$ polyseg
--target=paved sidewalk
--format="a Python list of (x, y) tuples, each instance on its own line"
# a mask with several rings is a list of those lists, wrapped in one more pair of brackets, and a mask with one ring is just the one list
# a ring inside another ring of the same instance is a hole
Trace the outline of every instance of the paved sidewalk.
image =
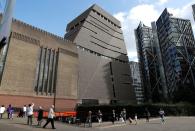
[[(161, 124), (160, 120), (159, 118), (151, 119), (152, 120), (148, 123), (146, 123), (144, 119), (138, 120), (138, 124), (137, 125), (133, 124), (135, 123), (131, 124), (127, 121), (127, 123), (126, 124), (119, 122), (115, 122), (117, 123), (113, 125), (111, 122), (105, 122), (100, 125), (97, 123), (93, 123), (93, 127), (91, 128), (84, 128), (84, 126), (83, 124), (79, 126), (71, 124), (68, 124), (60, 122), (55, 122), (56, 130), (57, 131), (98, 131), (102, 130), (109, 131), (130, 131), (128, 130), (135, 131), (195, 131), (195, 117), (166, 117), (165, 124)], [(49, 124), (46, 129), (41, 128), (36, 126), (37, 122), (34, 118), (33, 125), (34, 126), (30, 126), (26, 125), (26, 122), (27, 118), (14, 118), (14, 120), (12, 120), (4, 119), (0, 120), (0, 131), (39, 131), (52, 130), (51, 127), (51, 125)], [(43, 125), (45, 122), (44, 120)]]

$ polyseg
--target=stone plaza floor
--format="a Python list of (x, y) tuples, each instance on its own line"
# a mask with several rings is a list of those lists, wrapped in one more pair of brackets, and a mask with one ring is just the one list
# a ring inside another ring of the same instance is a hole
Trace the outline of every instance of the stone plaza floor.
[[(98, 123), (93, 123), (93, 127), (91, 128), (84, 128), (83, 124), (79, 126), (71, 124), (67, 124), (60, 122), (55, 122), (56, 129), (54, 130), (59, 131), (195, 131), (195, 117), (166, 117), (164, 125), (163, 123), (162, 125), (159, 118), (150, 119), (152, 120), (148, 123), (145, 122), (145, 120), (139, 120), (137, 125), (133, 124), (129, 124), (129, 122), (126, 123), (126, 124), (119, 122), (118, 122), (114, 125), (113, 126), (111, 122), (105, 122), (100, 125), (100, 127)], [(36, 120), (34, 120), (33, 126), (30, 126), (26, 125), (26, 118), (14, 118), (13, 120), (3, 119), (0, 120), (0, 131), (39, 131), (52, 130), (51, 127), (51, 125), (49, 124), (46, 129), (41, 128), (36, 126)], [(43, 125), (45, 122), (44, 120)]]

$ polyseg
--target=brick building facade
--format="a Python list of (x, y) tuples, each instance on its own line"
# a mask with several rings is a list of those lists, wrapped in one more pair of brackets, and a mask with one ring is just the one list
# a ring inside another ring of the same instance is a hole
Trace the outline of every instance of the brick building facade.
[(78, 61), (78, 57), (75, 44), (70, 41), (27, 24), (18, 20), (14, 19), (12, 23), (12, 31), (8, 45), (2, 49), (0, 57), (1, 63), (0, 92), (0, 104), (6, 105), (11, 104), (15, 107), (21, 107), (25, 104), (30, 104), (28, 103), (34, 102), (37, 107), (41, 105), (45, 108), (48, 108), (55, 100), (56, 110), (72, 110), (75, 106), (77, 97)]

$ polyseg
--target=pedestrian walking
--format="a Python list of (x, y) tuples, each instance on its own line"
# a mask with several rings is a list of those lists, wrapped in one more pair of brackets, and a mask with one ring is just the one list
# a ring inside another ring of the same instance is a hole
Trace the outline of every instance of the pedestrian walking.
[(20, 109), (17, 117), (23, 117), (23, 111), (24, 110)]
[(9, 119), (13, 119), (13, 113), (14, 111), (10, 103), (7, 109), (8, 120)]
[(161, 120), (162, 125), (165, 121), (164, 118), (165, 113), (163, 109), (161, 108), (160, 107), (159, 113)]
[(131, 117), (128, 118), (130, 124), (132, 124), (133, 120), (132, 121)]
[(54, 106), (53, 104), (49, 110), (48, 117), (47, 121), (43, 127), (44, 129), (48, 124), (49, 123), (51, 122), (52, 129), (56, 129), (54, 125), (54, 120), (55, 114), (54, 110)]
[(126, 123), (126, 116), (127, 118), (126, 114), (127, 115), (125, 107), (122, 112), (122, 117), (125, 123)]
[(135, 125), (137, 125), (137, 122), (138, 118), (136, 113), (134, 118), (135, 122)]
[(103, 116), (101, 111), (99, 109), (98, 112), (97, 117), (99, 125), (102, 123), (102, 116)]
[(32, 125), (33, 111), (34, 103), (30, 104), (29, 104), (27, 108), (27, 117), (28, 117), (27, 121), (27, 125), (31, 125), (30, 126)]
[(36, 126), (41, 126), (41, 124), (43, 120), (43, 110), (41, 106), (40, 105), (38, 112), (38, 118), (37, 116), (38, 125)]
[(26, 113), (27, 109), (26, 105), (24, 105), (23, 108), (23, 116), (24, 118), (28, 115)]
[(120, 115), (119, 121), (124, 122), (123, 114), (123, 110), (122, 112), (121, 110)]
[(113, 125), (116, 119), (116, 114), (114, 108), (112, 111), (112, 123)]
[(116, 119), (114, 120), (119, 121), (120, 121), (120, 114), (118, 112), (118, 115), (115, 111)]
[(86, 123), (88, 123), (89, 127), (92, 127), (92, 111), (89, 111), (87, 116)]
[(146, 108), (145, 110), (146, 122), (149, 122), (150, 117), (150, 113), (148, 109)]
[(0, 108), (0, 118), (1, 120), (5, 111), (5, 106), (3, 104)]

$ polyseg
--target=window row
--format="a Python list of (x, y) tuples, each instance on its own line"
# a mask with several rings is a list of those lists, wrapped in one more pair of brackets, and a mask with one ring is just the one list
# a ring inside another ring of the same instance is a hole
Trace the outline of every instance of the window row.
[(120, 28), (122, 27), (120, 27), (115, 24), (110, 20), (95, 10), (93, 9), (92, 11), (105, 20), (112, 25), (116, 27)]
[(124, 63), (128, 63), (128, 61), (125, 61), (114, 58), (107, 56), (101, 54), (94, 51), (90, 50), (86, 48), (80, 47), (82, 46), (77, 46), (77, 48), (82, 50), (83, 51), (88, 52), (86, 53), (90, 53), (97, 56), (101, 57), (101, 58), (110, 60), (117, 61)]
[(51, 95), (55, 92), (56, 74), (57, 70), (58, 56), (58, 52), (57, 52), (54, 50), (46, 48), (41, 47), (40, 50), (39, 57), (37, 65), (36, 73), (36, 77), (35, 90), (37, 93), (38, 94), (40, 93), (42, 95)]
[(70, 30), (72, 30), (81, 24), (86, 20), (84, 19), (83, 19), (70, 28)]

